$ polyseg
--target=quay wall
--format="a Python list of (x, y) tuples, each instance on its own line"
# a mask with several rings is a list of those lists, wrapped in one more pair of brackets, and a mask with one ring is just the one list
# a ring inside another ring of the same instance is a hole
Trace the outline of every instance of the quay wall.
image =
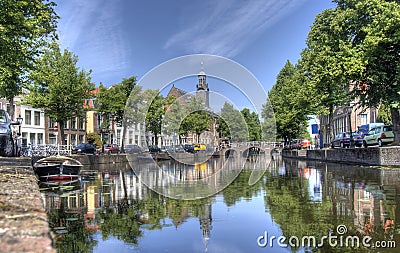
[[(128, 155), (124, 154), (112, 154), (108, 155), (74, 155), (68, 156), (75, 159), (82, 163), (85, 169), (96, 169), (109, 168), (109, 164), (127, 164), (128, 160), (133, 162), (137, 161), (141, 159), (147, 159), (152, 158), (148, 155), (139, 156), (136, 154), (132, 154)], [(205, 153), (194, 153), (196, 154), (188, 153), (176, 153), (172, 158), (178, 161), (190, 163), (201, 162), (205, 162), (211, 156)], [(160, 160), (164, 160), (171, 159), (167, 154), (158, 154), (155, 158)]]
[(285, 157), (299, 158), (301, 159), (318, 160), (328, 162), (338, 162), (350, 164), (366, 165), (387, 166), (400, 166), (400, 147), (396, 146), (390, 146), (386, 147), (380, 147), (358, 148), (342, 148), (328, 149), (306, 150), (282, 150), (282, 156)]
[(52, 246), (52, 240), (50, 236), (50, 229), (48, 224), (48, 220), (38, 186), (36, 177), (33, 171), (30, 158), (6, 158), (0, 157), (0, 252), (14, 252), (55, 253), (56, 251)]

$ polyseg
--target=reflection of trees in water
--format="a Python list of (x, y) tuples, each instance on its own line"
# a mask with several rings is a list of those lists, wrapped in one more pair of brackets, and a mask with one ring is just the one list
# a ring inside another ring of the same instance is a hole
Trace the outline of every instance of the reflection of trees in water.
[(134, 170), (136, 175), (150, 188), (161, 194), (165, 195), (172, 198), (183, 199), (193, 199), (202, 198), (213, 195), (223, 189), (233, 181), (243, 168), (245, 159), (239, 158), (230, 158), (226, 159), (209, 159), (206, 163), (202, 163), (190, 165), (171, 161), (162, 162), (157, 165), (153, 163), (147, 163), (139, 164)]
[[(83, 252), (81, 253), (92, 252), (93, 247), (97, 245), (97, 241), (94, 240), (93, 236), (95, 232), (87, 229), (85, 224), (83, 208), (82, 191), (73, 191), (75, 192), (62, 191), (56, 192), (60, 187), (53, 187), (54, 192), (50, 191), (44, 193), (44, 197), (47, 204), (46, 207), (48, 213), (49, 225), (53, 230), (55, 235), (55, 245), (54, 245), (58, 252)], [(71, 206), (71, 203), (77, 203), (77, 206)]]
[[(304, 236), (315, 236), (318, 244), (322, 236), (328, 236), (331, 230), (334, 234), (338, 225), (345, 224), (348, 230), (344, 236), (358, 236), (362, 246), (363, 230), (363, 225), (356, 222), (356, 214), (354, 209), (354, 205), (359, 203), (360, 199), (354, 197), (354, 190), (355, 182), (360, 181), (366, 178), (364, 174), (357, 170), (353, 171), (349, 168), (343, 167), (343, 172), (329, 169), (326, 164), (318, 164), (323, 167), (319, 170), (323, 174), (322, 201), (313, 201), (308, 188), (311, 180), (301, 174), (307, 164), (300, 163), (295, 160), (285, 160), (285, 164), (280, 161), (274, 161), (272, 168), (268, 171), (265, 188), (267, 194), (265, 198), (266, 206), (270, 213), (275, 223), (279, 224), (283, 234), (286, 238), (294, 236), (300, 239)], [(331, 247), (326, 240), (322, 248), (313, 248), (308, 250), (315, 252), (374, 252), (370, 249), (362, 248), (355, 249), (342, 247)], [(392, 200), (381, 200), (382, 205), (377, 208), (377, 204), (372, 201), (374, 210), (376, 214), (375, 220), (380, 219), (378, 210), (380, 210), (388, 216), (393, 217), (397, 204)], [(376, 240), (383, 240), (389, 236), (390, 238), (390, 232), (384, 233), (384, 225), (380, 223), (370, 235)], [(392, 221), (389, 221), (387, 231), (391, 231), (392, 227)], [(295, 252), (300, 249), (294, 247), (291, 251)], [(352, 178), (345, 176), (350, 173)], [(375, 202), (380, 201), (375, 198)], [(359, 210), (362, 212), (366, 210)]]

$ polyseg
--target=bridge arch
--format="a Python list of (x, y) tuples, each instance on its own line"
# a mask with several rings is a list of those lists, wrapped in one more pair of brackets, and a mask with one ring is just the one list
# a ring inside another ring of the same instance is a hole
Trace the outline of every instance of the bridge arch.
[(226, 158), (236, 156), (238, 152), (234, 149), (229, 148), (231, 149), (226, 149), (224, 152), (224, 157)]

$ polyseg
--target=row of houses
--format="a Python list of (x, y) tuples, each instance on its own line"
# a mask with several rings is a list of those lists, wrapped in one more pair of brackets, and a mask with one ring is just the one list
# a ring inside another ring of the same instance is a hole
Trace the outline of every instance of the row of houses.
[[(342, 132), (358, 132), (360, 127), (361, 126), (366, 125), (377, 122), (378, 108), (361, 107), (353, 106), (341, 106), (335, 108), (333, 112), (332, 125), (332, 130), (330, 129), (331, 125), (330, 122), (329, 115), (310, 116), (308, 121), (309, 126), (308, 130), (311, 135), (311, 137), (319, 142), (322, 138), (324, 146), (328, 146), (333, 137)], [(319, 129), (318, 133), (313, 132), (311, 126), (315, 124), (319, 125)]]
[[(60, 135), (54, 131), (57, 122), (45, 114), (44, 110), (20, 103), (24, 100), (24, 94), (20, 94), (14, 98), (14, 115), (12, 115), (14, 122), (18, 118), (22, 118), (21, 130), (21, 142), (22, 146), (48, 144), (53, 144), (62, 143)], [(104, 119), (102, 115), (96, 112), (95, 107), (95, 99), (93, 98), (85, 101), (84, 107), (87, 109), (85, 117), (76, 117), (71, 119), (64, 123), (65, 137), (64, 143), (70, 146), (73, 146), (83, 142), (87, 142), (86, 134), (93, 132), (98, 133), (105, 142), (121, 144), (122, 140), (122, 128), (113, 123), (111, 128), (103, 129), (101, 127), (103, 121), (109, 119)], [(136, 128), (128, 129), (125, 141), (126, 144), (134, 144), (143, 145), (145, 140), (143, 137), (143, 126), (138, 125)], [(0, 108), (5, 110), (10, 111), (10, 105), (8, 100), (0, 97)], [(98, 93), (98, 89), (95, 89), (94, 94)]]
[[(57, 126), (58, 130), (54, 131), (57, 122), (46, 115), (44, 110), (26, 105), (22, 104), (25, 94), (30, 91), (25, 91), (14, 98), (14, 115), (12, 115), (14, 122), (18, 118), (22, 118), (21, 131), (21, 142), (22, 146), (32, 145), (51, 144), (63, 143), (72, 146), (87, 141), (86, 134), (95, 132), (99, 134), (104, 143), (122, 144), (123, 127), (115, 123), (113, 116), (106, 118), (101, 114), (97, 113), (96, 108), (95, 95), (100, 91), (97, 87), (92, 93), (95, 97), (85, 100), (83, 107), (86, 109), (86, 116), (81, 118), (77, 117), (73, 118), (64, 123), (65, 140), (61, 142), (61, 135), (57, 134), (61, 127)], [(212, 123), (209, 130), (198, 136), (191, 132), (184, 136), (173, 136), (162, 134), (158, 135), (156, 141), (155, 136), (145, 130), (144, 122), (131, 126), (127, 127), (125, 137), (124, 144), (136, 144), (141, 146), (154, 145), (155, 143), (168, 146), (183, 143), (194, 143), (198, 142), (210, 145), (217, 146), (218, 142), (218, 134), (216, 130), (216, 117)], [(197, 91), (196, 96), (201, 97), (205, 104), (206, 108), (209, 108), (209, 91), (205, 73), (202, 69), (198, 76), (198, 83), (196, 86)], [(174, 96), (183, 104), (187, 102), (183, 100), (190, 98), (184, 91), (173, 86), (167, 96)], [(10, 105), (8, 101), (0, 98), (0, 107), (5, 110), (10, 111)], [(107, 127), (103, 127), (105, 122), (110, 122)]]

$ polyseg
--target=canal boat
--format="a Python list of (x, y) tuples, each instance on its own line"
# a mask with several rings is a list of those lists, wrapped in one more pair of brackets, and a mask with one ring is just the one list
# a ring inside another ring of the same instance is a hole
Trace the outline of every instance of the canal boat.
[(40, 180), (46, 181), (57, 180), (69, 180), (78, 179), (79, 175), (82, 164), (78, 161), (74, 159), (68, 157), (62, 156), (51, 156), (49, 157), (43, 158), (35, 162), (33, 166), (35, 172), (38, 176)]

